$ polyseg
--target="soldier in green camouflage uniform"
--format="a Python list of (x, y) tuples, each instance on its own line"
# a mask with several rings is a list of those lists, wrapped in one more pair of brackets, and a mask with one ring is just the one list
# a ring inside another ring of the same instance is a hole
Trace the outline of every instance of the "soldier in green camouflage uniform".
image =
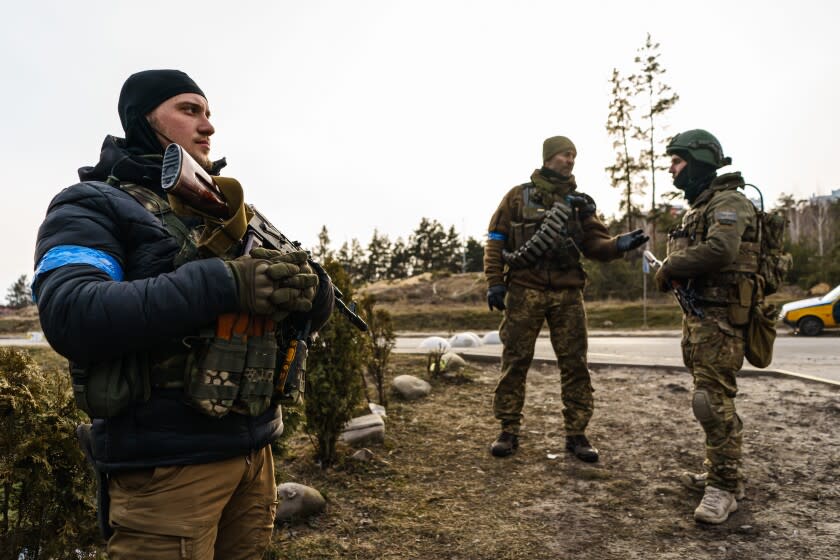
[(656, 275), (657, 286), (663, 291), (672, 290), (675, 284), (684, 286), (696, 294), (703, 317), (688, 313), (683, 320), (682, 350), (684, 362), (695, 378), (691, 409), (706, 433), (705, 474), (683, 473), (682, 478), (687, 485), (704, 491), (704, 496), (694, 515), (699, 522), (722, 523), (737, 507), (737, 500), (744, 496), (740, 472), (743, 424), (735, 409), (736, 376), (744, 360), (744, 336), (752, 303), (763, 298), (761, 277), (757, 276), (759, 249), (757, 238), (758, 219), (755, 207), (739, 189), (744, 188), (744, 180), (738, 172), (717, 176), (717, 169), (732, 162), (724, 157), (720, 144), (714, 136), (703, 130), (690, 130), (676, 135), (667, 147), (672, 163), (670, 170), (676, 187), (682, 190), (691, 207), (683, 218), (682, 227), (670, 233), (667, 257)]
[(550, 338), (561, 374), (562, 399), (567, 449), (584, 461), (598, 461), (598, 451), (591, 446), (584, 433), (594, 409), (593, 390), (587, 363), (587, 333), (582, 291), (585, 284), (585, 275), (580, 262), (581, 255), (606, 262), (645, 243), (647, 239), (641, 229), (612, 238), (597, 216), (595, 204), (592, 198), (578, 191), (572, 171), (576, 155), (575, 145), (567, 138), (558, 136), (545, 140), (543, 147), (543, 167), (532, 174), (530, 182), (514, 187), (505, 196), (491, 219), (484, 257), (484, 267), (488, 285), (488, 305), (505, 312), (499, 333), (503, 344), (502, 374), (495, 391), (493, 406), (495, 416), (501, 423), (502, 432), (491, 446), (491, 454), (501, 457), (512, 454), (517, 448), (525, 396), (526, 376), (533, 357), (536, 340), (544, 322), (548, 322)]

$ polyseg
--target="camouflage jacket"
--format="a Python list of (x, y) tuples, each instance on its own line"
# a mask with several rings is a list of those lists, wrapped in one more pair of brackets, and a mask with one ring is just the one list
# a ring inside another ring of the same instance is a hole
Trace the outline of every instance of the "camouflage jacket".
[[(586, 277), (580, 262), (581, 252), (585, 257), (603, 261), (611, 260), (621, 255), (616, 248), (616, 240), (594, 213), (594, 207), (588, 213), (575, 209), (567, 224), (570, 236), (575, 243), (572, 252), (549, 251), (534, 267), (512, 269), (504, 263), (503, 250), (514, 251), (535, 232), (541, 223), (546, 210), (551, 207), (551, 197), (542, 197), (533, 181), (512, 188), (504, 197), (490, 220), (484, 258), (484, 271), (489, 286), (505, 284), (543, 290), (555, 290), (569, 288), (580, 288), (585, 285)], [(553, 197), (563, 196), (577, 190), (573, 176)], [(543, 179), (536, 172), (532, 177), (537, 180)]]
[(758, 268), (757, 213), (754, 206), (740, 190), (745, 184), (739, 172), (719, 176), (699, 195), (683, 218), (682, 227), (669, 233), (668, 256), (663, 264), (663, 272), (670, 278), (686, 282), (691, 281), (692, 286), (708, 299), (720, 301), (731, 301), (735, 296), (733, 290), (741, 276), (755, 274)]

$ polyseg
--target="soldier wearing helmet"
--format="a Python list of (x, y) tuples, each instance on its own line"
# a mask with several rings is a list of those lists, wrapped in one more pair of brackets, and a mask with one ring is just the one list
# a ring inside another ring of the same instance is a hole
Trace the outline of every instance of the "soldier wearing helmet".
[(694, 291), (700, 306), (700, 313), (684, 315), (682, 348), (684, 363), (693, 376), (692, 410), (706, 434), (704, 473), (683, 473), (681, 480), (689, 487), (705, 493), (694, 513), (696, 521), (721, 524), (736, 509), (744, 491), (741, 470), (743, 424), (735, 409), (737, 386), (736, 376), (743, 363), (745, 334), (752, 304), (763, 298), (762, 284), (758, 275), (758, 216), (754, 206), (741, 191), (745, 184), (739, 172), (718, 175), (718, 169), (732, 163), (730, 158), (724, 156), (720, 142), (706, 130), (695, 129), (677, 134), (669, 143), (666, 151), (671, 157), (670, 171), (675, 186), (682, 191), (690, 207), (683, 218), (681, 227), (669, 233), (668, 256), (655, 276), (659, 290), (670, 291), (676, 283)]

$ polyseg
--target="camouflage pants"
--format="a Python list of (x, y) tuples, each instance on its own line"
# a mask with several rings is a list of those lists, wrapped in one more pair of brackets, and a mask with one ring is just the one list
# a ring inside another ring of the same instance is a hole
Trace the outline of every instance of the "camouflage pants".
[(586, 319), (581, 289), (567, 289), (556, 291), (543, 291), (514, 286), (509, 287), (505, 300), (506, 308), (500, 329), (500, 337), (504, 347), (502, 355), (502, 374), (494, 392), (493, 407), (495, 417), (500, 420), (504, 431), (518, 434), (522, 419), (527, 373), (533, 358), (535, 344), (544, 321), (548, 322), (551, 343), (555, 353), (560, 371), (564, 422), (567, 435), (583, 434), (592, 415), (594, 407), (593, 390), (587, 365), (587, 340)]
[(740, 476), (743, 424), (735, 409), (735, 398), (737, 391), (736, 375), (742, 366), (744, 357), (744, 342), (742, 329), (731, 326), (727, 321), (725, 308), (707, 307), (705, 319), (689, 316), (683, 319), (682, 353), (685, 365), (691, 371), (694, 381), (694, 392), (692, 398), (693, 410), (706, 435), (705, 465), (710, 485), (729, 491), (735, 491)]

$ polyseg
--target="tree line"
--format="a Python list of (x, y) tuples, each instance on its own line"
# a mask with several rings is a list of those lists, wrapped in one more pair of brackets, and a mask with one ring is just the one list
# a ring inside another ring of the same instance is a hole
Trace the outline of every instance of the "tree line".
[[(469, 236), (465, 241), (453, 227), (446, 228), (434, 219), (422, 218), (420, 224), (409, 236), (407, 242), (399, 238), (392, 243), (386, 235), (375, 232), (365, 247), (356, 238), (344, 244), (337, 250), (331, 248), (326, 225), (321, 230), (319, 246), (312, 251), (317, 259), (334, 259), (340, 264), (354, 285), (361, 285), (382, 280), (398, 280), (426, 272), (440, 273), (483, 272), (483, 242)], [(834, 286), (840, 283), (840, 198), (820, 197), (797, 200), (783, 193), (776, 204), (765, 209), (783, 211), (789, 223), (785, 249), (794, 256), (794, 266), (788, 278), (788, 283), (807, 289), (822, 281)], [(586, 293), (588, 299), (636, 300), (642, 296), (644, 279), (642, 273), (641, 251), (634, 251), (617, 261), (602, 263), (583, 259), (588, 278)], [(647, 247), (661, 258), (666, 255), (667, 234), (681, 223), (687, 205), (672, 202), (661, 204), (654, 215), (635, 213), (633, 224), (646, 230), (652, 238)], [(615, 217), (600, 216), (613, 236), (626, 231), (628, 217), (626, 213)]]
[(384, 280), (395, 280), (407, 278), (427, 272), (479, 272), (483, 270), (483, 243), (472, 236), (465, 238), (452, 226), (447, 228), (437, 220), (424, 217), (405, 241), (401, 236), (392, 242), (388, 235), (374, 230), (371, 240), (364, 247), (356, 238), (344, 243), (336, 250), (332, 248), (327, 226), (323, 226), (318, 237), (318, 246), (310, 251), (318, 261), (335, 260), (341, 264), (352, 283), (358, 285)]
[[(483, 271), (484, 242), (471, 236), (465, 238), (452, 226), (446, 227), (436, 220), (424, 217), (405, 241), (401, 236), (392, 242), (388, 235), (375, 231), (366, 246), (355, 238), (336, 249), (332, 248), (327, 227), (323, 226), (320, 232), (318, 246), (310, 250), (318, 261), (334, 260), (339, 263), (353, 285), (359, 286), (382, 280), (399, 280), (427, 272), (438, 273), (479, 273)], [(807, 289), (822, 281), (833, 286), (840, 284), (840, 198), (818, 197), (797, 200), (792, 195), (782, 194), (776, 204), (768, 209), (783, 211), (789, 223), (785, 249), (794, 256), (794, 266), (788, 278), (788, 283)], [(640, 252), (635, 252), (616, 262), (600, 263), (583, 260), (588, 277), (586, 294), (589, 299), (611, 299), (632, 300), (640, 298), (643, 290)], [(648, 247), (661, 257), (665, 257), (667, 233), (680, 223), (686, 207), (677, 203), (666, 203), (659, 206), (655, 216), (635, 214), (634, 225), (645, 229), (651, 237)], [(8, 307), (19, 308), (32, 304), (27, 276), (23, 275), (7, 289), (6, 303)], [(601, 217), (613, 235), (626, 231), (628, 216), (624, 214), (613, 218)]]

